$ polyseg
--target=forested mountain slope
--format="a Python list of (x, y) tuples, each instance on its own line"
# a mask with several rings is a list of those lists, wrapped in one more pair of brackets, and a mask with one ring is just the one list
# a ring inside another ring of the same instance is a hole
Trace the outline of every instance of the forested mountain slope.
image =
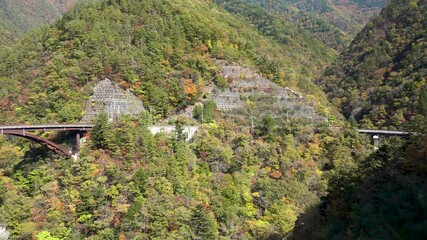
[[(178, 121), (176, 134), (170, 137), (163, 134), (153, 136), (146, 127), (162, 117), (169, 116), (204, 97), (208, 100), (210, 93), (205, 91), (210, 84), (224, 90), (233, 85), (221, 75), (220, 61), (257, 70), (282, 87), (289, 86), (302, 93), (323, 115), (327, 115), (321, 91), (309, 81), (322, 71), (331, 50), (320, 44), (306, 44), (317, 40), (300, 35), (296, 30), (285, 45), (279, 41), (287, 35), (261, 33), (239, 16), (235, 17), (210, 1), (188, 0), (108, 0), (74, 8), (52, 26), (47, 26), (25, 35), (18, 43), (0, 52), (0, 120), (1, 124), (14, 123), (76, 122), (81, 119), (86, 101), (92, 93), (93, 85), (106, 77), (143, 99), (147, 111), (137, 118), (123, 117), (117, 122), (109, 123), (106, 116), (100, 114), (92, 132), (86, 135), (78, 160), (64, 159), (22, 139), (0, 138), (0, 225), (5, 225), (15, 239), (217, 239), (282, 239), (291, 235), (299, 214), (319, 202), (326, 190), (330, 166), (344, 166), (351, 158), (371, 149), (355, 132), (346, 128), (340, 131), (328, 127), (325, 120), (316, 125), (310, 120), (275, 118), (267, 115), (248, 126), (223, 118), (213, 103), (198, 110), (204, 124), (194, 120), (185, 124), (200, 124), (200, 129), (190, 144), (180, 130), (184, 120)], [(42, 135), (66, 146), (74, 136), (46, 132)]]
[(261, 0), (241, 0), (239, 1), (220, 1), (233, 5), (241, 3), (247, 3), (259, 6), (271, 13), (295, 24), (301, 30), (309, 32), (328, 45), (340, 51), (344, 49), (354, 37), (364, 26), (370, 18), (378, 14), (388, 0), (356, 1), (335, 1), (319, 0), (315, 1), (297, 0), (275, 0), (271, 1)]
[[(258, 6), (258, 4), (248, 2), (240, 0), (213, 0), (218, 4), (228, 11), (236, 15), (240, 15), (252, 24), (253, 24), (265, 35), (274, 37), (283, 44), (288, 44), (296, 40), (303, 43), (309, 44), (313, 46), (317, 45), (320, 48), (327, 46), (336, 50), (341, 50), (349, 41), (348, 37), (337, 28), (314, 16), (305, 14), (285, 4), (280, 14), (276, 14), (276, 12), (266, 7)], [(298, 37), (297, 39), (293, 39), (293, 37)], [(313, 41), (313, 39), (317, 40), (319, 41)]]
[[(227, 78), (221, 74), (223, 66), (263, 73), (256, 82), (274, 80), (279, 90), (288, 85), (300, 92), (323, 117), (330, 115), (322, 99), (323, 93), (309, 80), (320, 73), (334, 55), (333, 51), (305, 32), (297, 31), (294, 25), (258, 9), (238, 8), (240, 15), (234, 16), (210, 1), (194, 0), (105, 0), (74, 8), (52, 26), (45, 26), (26, 35), (15, 45), (0, 51), (0, 123), (75, 122), (81, 119), (86, 101), (92, 93), (93, 85), (106, 77), (138, 96), (148, 111), (135, 118), (125, 116), (111, 124), (104, 114), (97, 118), (94, 129), (85, 136), (78, 160), (64, 159), (22, 139), (0, 137), (0, 226), (5, 226), (14, 239), (281, 239), (300, 236), (304, 239), (359, 238), (424, 237), (425, 209), (425, 136), (411, 142), (386, 146), (373, 154), (368, 139), (359, 138), (356, 130), (345, 126), (336, 128), (322, 120), (316, 124), (304, 118), (276, 118), (268, 115), (250, 122), (248, 114), (241, 125), (223, 116), (212, 100), (194, 109), (199, 120), (180, 119), (176, 122), (177, 130), (171, 137), (161, 133), (153, 137), (147, 126), (201, 100), (216, 96), (207, 90), (213, 85), (220, 90), (234, 89), (250, 108), (258, 104), (245, 96), (245, 76)], [(182, 124), (199, 124), (200, 129), (191, 142), (186, 142)], [(66, 146), (74, 136), (44, 132), (43, 136)], [(315, 221), (305, 221), (305, 214), (320, 204), (321, 210)], [(422, 16), (424, 2), (412, 0), (409, 6)], [(407, 14), (402, 14), (402, 23), (418, 23)], [(415, 28), (402, 35), (396, 43), (405, 42)], [(407, 5), (392, 2), (399, 12)], [(242, 77), (242, 84), (232, 83)], [(414, 70), (417, 62), (411, 62)]]
[(371, 155), (361, 158), (353, 158), (344, 168), (337, 166), (331, 172), (328, 188), (328, 194), (317, 208), (312, 208), (300, 217), (292, 238), (299, 239), (426, 239), (427, 202), (425, 196), (427, 185), (427, 173), (426, 108), (427, 101), (426, 86), (426, 1), (398, 1), (392, 0), (374, 20), (368, 24), (352, 43), (348, 51), (344, 52), (333, 66), (328, 69), (320, 81), (332, 102), (342, 109), (346, 117), (357, 120), (362, 127), (404, 128), (419, 133), (407, 139), (382, 138), (382, 147)]
[(0, 47), (10, 42), (23, 33), (40, 25), (50, 23), (55, 19), (59, 17), (68, 9), (75, 4), (78, 0), (0, 0)]
[(372, 17), (379, 13), (381, 9), (389, 0), (350, 0), (346, 1), (338, 0), (318, 0), (314, 1), (306, 0), (298, 0), (293, 2), (298, 8), (304, 11), (308, 11), (319, 14), (322, 18), (327, 20), (337, 27), (353, 36), (359, 32), (369, 20)]
[(425, 0), (411, 0), (397, 1), (393, 0), (385, 7), (379, 16), (369, 23), (355, 39), (347, 51), (342, 54), (332, 67), (327, 69), (324, 75), (319, 82), (323, 87), (333, 104), (342, 109), (343, 114), (350, 119), (354, 119), (366, 127), (394, 127), (401, 128), (405, 123), (416, 121), (420, 124), (425, 124), (427, 113), (427, 105), (426, 68), (427, 64), (426, 49), (426, 8), (427, 4)]
[[(38, 122), (57, 121), (62, 122), (77, 121), (82, 117), (85, 98), (89, 97), (92, 83), (107, 77), (120, 84), (142, 98), (155, 115), (164, 116), (181, 109), (197, 100), (206, 86), (213, 82), (221, 81), (219, 71), (214, 59), (223, 59), (257, 66), (263, 74), (277, 83), (299, 89), (303, 92), (321, 98), (322, 94), (310, 81), (314, 76), (319, 74), (333, 55), (327, 47), (317, 44), (315, 39), (303, 40), (305, 36), (295, 32), (287, 45), (282, 45), (257, 33), (255, 29), (247, 26), (245, 22), (230, 15), (212, 3), (188, 2), (159, 2), (155, 4), (149, 1), (102, 1), (89, 6), (80, 6), (68, 13), (52, 27), (45, 27), (24, 37), (19, 43), (1, 52), (0, 75), (0, 106), (4, 109), (0, 115), (1, 122)], [(193, 93), (185, 92), (188, 87), (198, 89)], [(309, 40), (315, 44), (306, 44)]]

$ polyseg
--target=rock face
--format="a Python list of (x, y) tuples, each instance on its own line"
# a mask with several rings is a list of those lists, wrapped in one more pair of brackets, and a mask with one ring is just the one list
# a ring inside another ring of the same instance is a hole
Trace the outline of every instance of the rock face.
[(97, 84), (94, 88), (94, 93), (88, 101), (85, 111), (85, 115), (82, 121), (85, 122), (90, 122), (94, 120), (96, 116), (104, 112), (107, 114), (110, 121), (116, 120), (119, 116), (124, 114), (137, 116), (136, 115), (145, 110), (141, 100), (131, 93), (122, 89), (118, 86), (114, 84), (111, 80), (105, 79)]

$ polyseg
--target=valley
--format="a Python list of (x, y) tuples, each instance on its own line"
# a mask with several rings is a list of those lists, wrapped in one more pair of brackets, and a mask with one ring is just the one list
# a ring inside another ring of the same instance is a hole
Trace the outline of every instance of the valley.
[(277, 239), (426, 239), (427, 150), (426, 19), (426, 0), (356, 0), (334, 1), (276, 0), (150, 0), (24, 1), (0, 0), (0, 207), (0, 239)]

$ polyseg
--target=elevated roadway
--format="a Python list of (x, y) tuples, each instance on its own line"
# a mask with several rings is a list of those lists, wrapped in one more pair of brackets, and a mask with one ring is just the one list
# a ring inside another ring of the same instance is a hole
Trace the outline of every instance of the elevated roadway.
[[(33, 141), (45, 146), (50, 150), (67, 157), (71, 157), (73, 153), (69, 151), (67, 151), (57, 144), (49, 140), (36, 135), (30, 132), (39, 131), (63, 131), (74, 132), (76, 135), (75, 151), (78, 152), (80, 145), (80, 141), (81, 133), (87, 132), (91, 130), (94, 126), (94, 124), (40, 124), (38, 125), (8, 125), (0, 126), (0, 135), (9, 135), (22, 137)], [(154, 135), (160, 133), (170, 134), (175, 131), (175, 126), (167, 125), (156, 125), (148, 127), (149, 131)], [(187, 136), (187, 142), (191, 139), (198, 130), (198, 126), (184, 126), (183, 131)]]
[[(77, 123), (75, 124), (49, 124), (27, 125), (10, 125), (0, 126), (0, 135), (9, 135), (18, 136), (40, 143), (56, 153), (64, 155), (68, 157), (72, 157), (72, 152), (67, 151), (57, 144), (49, 140), (36, 135), (30, 132), (39, 131), (64, 131), (75, 132), (76, 136), (76, 150), (78, 153), (81, 133), (90, 131), (94, 126), (94, 124), (83, 124)], [(374, 145), (377, 149), (379, 146), (379, 136), (406, 136), (416, 134), (412, 132), (365, 129), (359, 129), (358, 132), (362, 134), (367, 134), (373, 136)], [(153, 135), (160, 133), (170, 134), (175, 131), (175, 126), (168, 125), (164, 126), (159, 125), (149, 126), (148, 128)], [(183, 132), (187, 135), (187, 140), (190, 140), (197, 131), (199, 126), (184, 126)]]

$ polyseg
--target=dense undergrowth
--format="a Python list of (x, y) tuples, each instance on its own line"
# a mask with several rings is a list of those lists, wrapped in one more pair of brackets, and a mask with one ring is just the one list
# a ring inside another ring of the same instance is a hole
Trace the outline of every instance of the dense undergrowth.
[(363, 149), (362, 145), (350, 131), (343, 133), (325, 128), (315, 128), (308, 122), (276, 122), (272, 119), (261, 122), (252, 133), (223, 119), (202, 125), (193, 142), (187, 144), (178, 124), (178, 131), (172, 138), (165, 135), (152, 135), (146, 128), (147, 119), (132, 120), (124, 117), (117, 123), (111, 125), (106, 118), (101, 116), (90, 136), (90, 140), (82, 150), (79, 160), (63, 159), (53, 155), (28, 155), (22, 163), (20, 158), (23, 151), (2, 139), (1, 149), (9, 154), (7, 166), (3, 166), (0, 189), (1, 194), (0, 221), (5, 222), (15, 238), (28, 238), (34, 233), (50, 234), (56, 238), (72, 239), (86, 237), (93, 239), (122, 238), (164, 238), (197, 239), (262, 238), (277, 239), (290, 236), (298, 215), (319, 202), (319, 198), (326, 194), (328, 173), (324, 171), (331, 158), (338, 159), (332, 163), (337, 166), (349, 164), (355, 149)]
[(426, 61), (426, 1), (407, 0), (403, 1), (392, 1), (384, 8), (379, 16), (373, 19), (358, 35), (350, 46), (325, 73), (319, 82), (327, 93), (331, 102), (342, 110), (345, 117), (355, 120), (366, 128), (379, 127), (388, 127), (412, 129), (426, 124), (427, 110)]

